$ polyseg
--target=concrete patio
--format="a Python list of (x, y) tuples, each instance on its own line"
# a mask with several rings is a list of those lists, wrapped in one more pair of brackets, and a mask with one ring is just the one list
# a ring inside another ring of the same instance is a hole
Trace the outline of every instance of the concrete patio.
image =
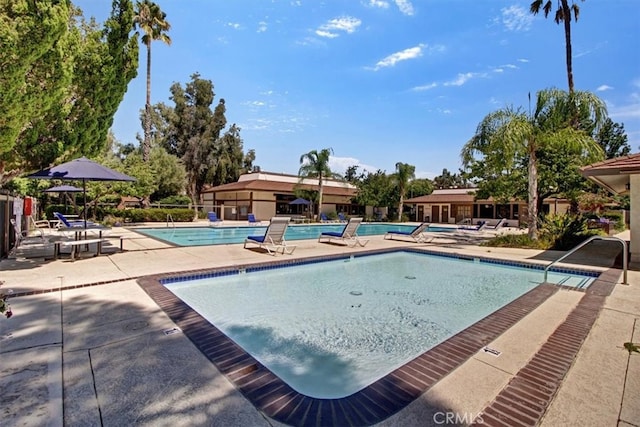
[[(123, 253), (118, 250), (119, 238), (104, 247), (108, 253), (97, 257), (85, 256), (73, 263), (67, 258), (46, 261), (49, 248), (42, 248), (41, 257), (0, 260), (0, 277), (5, 292), (11, 289), (16, 296), (9, 299), (15, 316), (0, 320), (0, 397), (3, 425), (40, 426), (122, 426), (126, 425), (251, 426), (282, 425), (256, 409), (224, 375), (206, 358), (137, 284), (136, 279), (148, 275), (269, 261), (274, 258), (236, 245), (175, 247), (144, 237), (126, 228), (114, 229), (112, 234), (125, 237)], [(629, 354), (623, 347), (624, 342), (640, 342), (640, 271), (634, 266), (628, 273), (628, 285), (617, 283), (604, 305), (539, 425), (640, 426), (640, 353)], [(547, 340), (584, 296), (583, 292), (563, 290), (556, 293), (490, 344), (501, 351), (499, 358), (480, 351), (402, 410), (377, 425), (384, 426), (414, 426), (443, 425), (447, 413), (457, 414), (459, 424), (476, 419)], [(547, 263), (563, 253), (486, 247), (444, 238), (423, 244), (390, 241), (375, 235), (365, 248), (343, 248), (310, 240), (296, 241), (297, 248), (291, 259), (394, 247), (421, 247), (451, 253)], [(603, 244), (572, 256), (569, 262), (605, 271), (611, 267), (619, 246)]]

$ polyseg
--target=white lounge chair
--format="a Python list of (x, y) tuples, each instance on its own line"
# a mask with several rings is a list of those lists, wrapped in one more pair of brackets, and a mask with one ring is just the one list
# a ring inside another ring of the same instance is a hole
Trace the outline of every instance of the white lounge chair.
[(426, 243), (431, 242), (434, 238), (434, 236), (426, 234), (425, 231), (429, 228), (429, 223), (423, 222), (412, 230), (410, 231), (389, 231), (384, 235), (384, 239), (389, 239), (393, 240), (397, 239), (404, 240), (410, 239), (415, 242), (420, 243)]
[(266, 250), (269, 254), (276, 255), (281, 249), (283, 254), (292, 254), (297, 246), (293, 245), (288, 245), (285, 240), (284, 235), (290, 221), (290, 217), (272, 217), (264, 235), (260, 236), (248, 236), (244, 242), (244, 248), (246, 249), (249, 243), (258, 245), (258, 247)]
[(370, 240), (360, 238), (357, 234), (357, 230), (362, 222), (363, 218), (352, 218), (349, 219), (342, 232), (322, 232), (317, 241), (323, 243), (341, 242), (345, 243), (350, 247), (357, 245), (364, 247)]

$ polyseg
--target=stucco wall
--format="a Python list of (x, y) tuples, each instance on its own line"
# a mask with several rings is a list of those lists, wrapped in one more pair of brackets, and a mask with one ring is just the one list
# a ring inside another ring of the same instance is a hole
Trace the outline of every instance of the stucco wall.
[(630, 178), (630, 229), (631, 241), (630, 245), (631, 249), (631, 262), (636, 263), (640, 263), (640, 174), (632, 174)]

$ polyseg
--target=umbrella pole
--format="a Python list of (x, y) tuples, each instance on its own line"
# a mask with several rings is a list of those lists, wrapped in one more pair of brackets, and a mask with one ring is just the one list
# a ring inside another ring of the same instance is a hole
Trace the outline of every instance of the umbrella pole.
[(87, 226), (87, 217), (86, 188), (86, 179), (83, 179), (83, 203), (84, 207), (83, 211), (84, 223), (84, 227), (86, 230)]

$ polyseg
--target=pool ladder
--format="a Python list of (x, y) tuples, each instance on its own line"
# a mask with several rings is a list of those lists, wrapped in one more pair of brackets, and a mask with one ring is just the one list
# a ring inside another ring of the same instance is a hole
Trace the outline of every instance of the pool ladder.
[(628, 256), (627, 245), (626, 241), (617, 237), (613, 237), (593, 236), (572, 249), (566, 254), (547, 265), (544, 270), (544, 282), (548, 282), (547, 281), (548, 270), (555, 264), (563, 260), (577, 251), (591, 242), (595, 240), (602, 240), (617, 241), (621, 243), (623, 247), (623, 279), (622, 284), (627, 285)]
[(169, 227), (169, 223), (171, 223), (172, 228), (175, 228), (175, 224), (173, 219), (171, 215), (172, 214), (167, 214), (166, 221), (166, 227)]

